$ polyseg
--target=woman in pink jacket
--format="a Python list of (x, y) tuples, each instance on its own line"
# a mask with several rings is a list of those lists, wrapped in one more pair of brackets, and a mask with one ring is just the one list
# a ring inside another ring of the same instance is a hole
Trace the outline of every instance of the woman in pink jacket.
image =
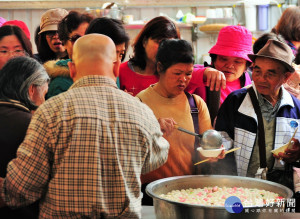
[[(220, 104), (222, 104), (226, 97), (233, 91), (241, 88), (251, 83), (251, 79), (249, 75), (246, 70), (251, 65), (251, 61), (246, 54), (253, 54), (252, 49), (252, 35), (249, 30), (242, 26), (226, 26), (220, 30), (218, 37), (217, 42), (209, 51), (211, 59), (211, 64), (210, 66), (214, 69), (208, 69), (201, 65), (196, 66), (197, 68), (193, 71), (197, 73), (198, 77), (202, 79), (204, 71), (212, 71), (216, 70), (224, 73), (226, 78), (226, 88), (221, 90)], [(200, 89), (199, 83), (190, 84), (187, 89), (189, 92), (197, 94), (206, 100), (206, 94), (205, 89)], [(197, 76), (194, 73), (193, 77)], [(196, 82), (198, 80), (193, 80)]]
[[(193, 79), (185, 91), (196, 94), (203, 98), (207, 103), (210, 110), (210, 104), (217, 104), (215, 103), (210, 103), (210, 99), (208, 99), (209, 90), (212, 91), (214, 87), (210, 86), (211, 90), (205, 87), (202, 82), (205, 78), (204, 75), (210, 72), (210, 76), (214, 72), (221, 72), (225, 75), (226, 81), (226, 87), (221, 85), (220, 98), (220, 106), (228, 95), (233, 91), (241, 88), (251, 83), (251, 79), (246, 69), (251, 65), (251, 61), (246, 54), (253, 54), (252, 49), (252, 35), (249, 30), (242, 26), (231, 25), (225, 27), (220, 30), (216, 44), (210, 50), (211, 64), (209, 69), (207, 64), (195, 66), (193, 74)], [(214, 112), (210, 111), (212, 120), (217, 112), (218, 106)], [(219, 90), (220, 80), (217, 80), (216, 89), (214, 90)], [(214, 99), (218, 98), (213, 97)]]

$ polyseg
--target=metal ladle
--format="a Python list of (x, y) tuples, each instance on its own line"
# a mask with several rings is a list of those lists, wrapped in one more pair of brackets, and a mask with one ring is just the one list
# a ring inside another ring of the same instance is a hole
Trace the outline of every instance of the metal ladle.
[(185, 129), (178, 126), (175, 126), (178, 130), (186, 133), (197, 137), (199, 138), (201, 147), (206, 150), (217, 149), (221, 147), (222, 145), (222, 138), (221, 134), (217, 131), (212, 129), (210, 129), (204, 132), (203, 135), (198, 134)]

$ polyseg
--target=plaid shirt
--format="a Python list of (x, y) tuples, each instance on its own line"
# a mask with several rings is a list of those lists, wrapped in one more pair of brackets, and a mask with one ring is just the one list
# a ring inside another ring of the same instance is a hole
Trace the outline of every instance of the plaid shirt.
[(152, 111), (145, 105), (130, 95), (118, 89), (114, 81), (108, 78), (99, 76), (87, 76), (78, 81), (67, 91), (46, 101), (35, 113), (30, 124), (24, 141), (20, 146), (17, 152), (17, 158), (9, 163), (8, 170), (1, 192), (1, 196), (9, 206), (23, 206), (40, 199), (40, 218), (80, 218), (84, 217), (93, 218), (141, 218), (141, 208), (140, 175), (156, 169), (166, 161), (168, 152), (169, 144), (162, 136), (159, 125)]

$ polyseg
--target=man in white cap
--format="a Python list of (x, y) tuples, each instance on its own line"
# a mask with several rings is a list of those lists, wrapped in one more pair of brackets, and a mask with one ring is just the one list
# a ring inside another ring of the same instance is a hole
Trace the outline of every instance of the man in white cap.
[[(293, 58), (293, 54), (289, 46), (284, 43), (274, 40), (269, 40), (265, 46), (255, 55), (248, 55), (253, 62), (252, 86), (232, 92), (227, 98), (219, 110), (215, 126), (216, 130), (220, 131), (223, 136), (223, 144), (228, 149), (232, 147), (242, 147), (235, 152), (235, 161), (238, 175), (252, 177), (261, 178), (280, 183), (293, 189), (293, 173), (292, 164), (300, 159), (300, 145), (298, 139), (300, 139), (300, 132), (296, 133), (291, 146), (283, 152), (274, 157), (271, 151), (282, 146), (287, 143), (293, 135), (300, 122), (300, 101), (295, 97), (286, 91), (282, 86), (295, 70), (292, 65)], [(231, 157), (227, 156), (224, 160), (220, 160), (218, 165), (227, 164)]]
[(6, 176), (0, 190), (0, 197), (7, 205), (16, 207), (28, 204), (40, 199), (40, 218), (52, 218), (56, 217), (65, 218), (141, 218), (141, 187), (140, 176), (159, 167), (165, 163), (167, 159), (169, 144), (162, 136), (160, 126), (153, 113), (146, 105), (130, 95), (118, 89), (116, 85), (117, 67), (116, 47), (112, 40), (106, 36), (98, 34), (90, 34), (79, 38), (74, 45), (72, 63), (69, 62), (70, 73), (74, 83), (69, 90), (46, 101), (35, 113), (29, 126), (24, 142), (20, 145), (16, 159), (9, 163)]

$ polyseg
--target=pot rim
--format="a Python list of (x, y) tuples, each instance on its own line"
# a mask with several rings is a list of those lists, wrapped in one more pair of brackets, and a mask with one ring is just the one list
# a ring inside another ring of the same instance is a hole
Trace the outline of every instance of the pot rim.
[[(241, 180), (247, 181), (258, 182), (281, 188), (282, 190), (286, 191), (287, 195), (288, 196), (284, 198), (284, 202), (286, 202), (288, 198), (292, 198), (293, 194), (292, 190), (285, 186), (281, 185), (281, 184), (266, 180), (254, 178), (237, 176), (225, 175), (187, 175), (183, 176), (179, 176), (169, 177), (157, 180), (150, 183), (146, 186), (146, 192), (150, 197), (161, 200), (161, 201), (165, 201), (169, 203), (174, 204), (185, 207), (203, 208), (224, 209), (226, 208), (223, 206), (212, 206), (208, 205), (192, 204), (179, 202), (166, 199), (162, 198), (155, 194), (154, 195), (153, 189), (157, 186), (163, 183), (169, 182), (170, 181), (174, 181), (186, 178), (210, 178), (215, 179), (222, 178)], [(254, 208), (258, 208), (268, 207), (266, 204), (262, 206), (244, 206), (242, 207), (249, 209)]]

